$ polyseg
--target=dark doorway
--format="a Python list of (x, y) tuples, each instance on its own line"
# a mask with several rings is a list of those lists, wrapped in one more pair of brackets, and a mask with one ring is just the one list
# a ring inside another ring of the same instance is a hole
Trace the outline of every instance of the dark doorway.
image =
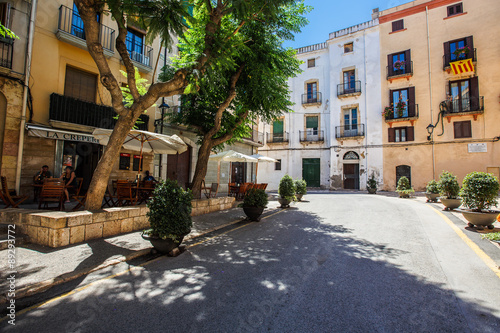
[(244, 162), (235, 162), (231, 163), (231, 182), (234, 183), (241, 184), (246, 182), (246, 163)]
[(352, 189), (359, 190), (359, 164), (344, 164), (343, 166), (344, 178), (344, 189)]
[(320, 187), (320, 161), (319, 157), (314, 159), (302, 159), (302, 177), (306, 182), (308, 187)]
[(408, 178), (411, 186), (412, 182), (411, 181), (411, 167), (407, 165), (401, 165), (396, 167), (396, 186), (397, 186), (399, 179), (404, 176)]
[[(62, 171), (67, 166), (73, 166), (77, 178), (83, 178), (81, 190), (81, 193), (85, 193), (88, 189), (93, 175), (93, 173), (96, 168), (102, 153), (102, 146), (95, 144), (84, 142), (64, 141), (63, 164)], [(54, 175), (54, 177), (60, 177), (60, 175)]]
[(189, 145), (188, 148), (184, 153), (180, 154), (169, 154), (167, 160), (167, 178), (173, 180), (177, 180), (179, 185), (184, 186), (189, 182), (191, 155), (192, 148)]

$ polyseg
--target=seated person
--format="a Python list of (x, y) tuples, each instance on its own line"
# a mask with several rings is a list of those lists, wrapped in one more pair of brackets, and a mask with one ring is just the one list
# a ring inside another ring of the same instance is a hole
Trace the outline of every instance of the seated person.
[(50, 171), (48, 169), (50, 168), (46, 165), (45, 165), (43, 166), (42, 166), (41, 170), (34, 175), (33, 180), (35, 184), (43, 184), (43, 180), (46, 178), (52, 178), (52, 175)]
[[(70, 199), (70, 197), (69, 193), (74, 194), (78, 186), (78, 182), (76, 178), (76, 175), (71, 166), (67, 166), (65, 169), (65, 173), (62, 174), (60, 178), (64, 181), (66, 188), (64, 189), (66, 197), (66, 203), (70, 202), (69, 197)], [(66, 187), (71, 186), (70, 189)]]
[(151, 181), (156, 182), (156, 179), (152, 176), (150, 174), (148, 170), (145, 171), (145, 176), (144, 181)]

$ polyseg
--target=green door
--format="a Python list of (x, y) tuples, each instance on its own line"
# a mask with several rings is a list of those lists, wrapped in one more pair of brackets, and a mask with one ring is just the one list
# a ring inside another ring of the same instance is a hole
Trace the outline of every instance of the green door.
[(273, 123), (273, 138), (272, 142), (283, 142), (283, 132), (284, 134), (283, 127), (283, 121), (281, 120), (275, 120)]
[(302, 175), (303, 179), (307, 182), (307, 186), (310, 187), (320, 187), (320, 160), (319, 158), (317, 159), (302, 159)]

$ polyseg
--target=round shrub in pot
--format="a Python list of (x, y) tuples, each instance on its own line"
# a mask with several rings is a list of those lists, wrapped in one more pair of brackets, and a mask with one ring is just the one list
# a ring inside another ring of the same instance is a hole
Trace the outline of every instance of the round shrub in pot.
[(307, 194), (307, 184), (305, 180), (303, 179), (297, 179), (294, 184), (295, 186), (296, 197), (300, 202), (303, 196), (303, 195)]
[(458, 197), (460, 189), (460, 187), (456, 176), (451, 173), (447, 171), (443, 171), (439, 177), (440, 179), (438, 183), (440, 191), (440, 196), (439, 198), (441, 202), (445, 207), (445, 210), (451, 210), (460, 207), (461, 203), (461, 198)]
[(397, 187), (396, 190), (401, 198), (408, 198), (414, 193), (414, 189), (411, 186), (408, 178), (404, 176), (402, 176), (398, 181)]
[(426, 186), (426, 192), (427, 202), (437, 202), (437, 200), (439, 196), (440, 190), (438, 182), (434, 181), (436, 180), (432, 180), (428, 182)]
[(279, 201), (281, 205), (281, 208), (284, 208), (289, 207), (290, 202), (291, 202), (296, 199), (295, 198), (295, 187), (293, 179), (288, 175), (284, 175), (280, 181), (278, 192), (279, 194)]
[(262, 213), (268, 203), (268, 197), (265, 191), (261, 189), (251, 189), (246, 192), (242, 205), (244, 211), (248, 218), (252, 221), (259, 221)]

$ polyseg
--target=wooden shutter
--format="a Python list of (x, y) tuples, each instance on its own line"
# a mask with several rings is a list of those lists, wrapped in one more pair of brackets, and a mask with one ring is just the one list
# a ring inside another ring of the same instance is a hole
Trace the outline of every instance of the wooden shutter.
[(408, 127), (406, 127), (406, 141), (414, 141), (414, 127), (412, 126)]
[(411, 59), (411, 50), (407, 50), (404, 52), (405, 58), (405, 73), (410, 73), (412, 72)]
[(472, 137), (471, 128), (471, 122), (470, 120), (468, 121), (464, 121), (462, 127), (462, 132), (464, 137), (466, 138), (470, 138)]
[(464, 137), (462, 131), (462, 122), (454, 122), (454, 138), (462, 138)]
[(444, 65), (445, 67), (449, 66), (449, 63), (451, 59), (450, 46), (450, 42), (445, 42), (444, 45), (444, 51), (445, 61)]
[(411, 117), (415, 117), (416, 115), (415, 91), (415, 87), (409, 87), (408, 90), (408, 116)]
[(395, 128), (389, 128), (388, 131), (388, 142), (395, 142)]
[(396, 21), (392, 22), (392, 29), (393, 33), (395, 31), (403, 30), (404, 28), (404, 20), (403, 19)]
[(318, 128), (318, 117), (316, 116), (310, 116), (306, 117), (306, 128)]
[(478, 77), (473, 77), (469, 80), (470, 88), (470, 103), (471, 111), (476, 111), (480, 110), (480, 99), (479, 92)]
[(97, 86), (97, 75), (85, 72), (71, 67), (67, 67), (66, 70), (65, 86), (64, 95), (78, 99), (95, 103)]
[(393, 76), (394, 74), (393, 58), (393, 54), (389, 54), (388, 57), (388, 76)]
[(473, 58), (474, 51), (473, 36), (470, 36), (465, 38), (465, 45), (469, 47), (470, 51), (468, 55), (469, 58)]

